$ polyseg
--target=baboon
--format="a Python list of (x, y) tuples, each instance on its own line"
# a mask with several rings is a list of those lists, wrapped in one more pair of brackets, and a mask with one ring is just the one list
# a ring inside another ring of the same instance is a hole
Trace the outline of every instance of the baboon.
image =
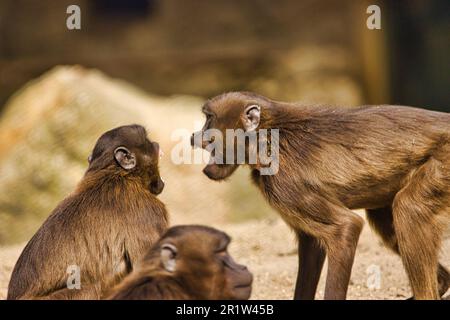
[[(364, 220), (352, 209), (366, 209), (369, 223), (381, 237), (386, 245), (401, 255), (415, 299), (437, 299), (446, 292), (450, 284), (450, 274), (438, 261), (438, 254), (443, 230), (448, 223), (450, 212), (450, 114), (410, 107), (387, 105), (344, 108), (278, 102), (250, 92), (234, 92), (220, 95), (211, 99), (202, 107), (207, 120), (202, 130), (193, 134), (191, 144), (205, 148), (216, 140), (200, 138), (209, 129), (216, 129), (225, 134), (225, 129), (242, 129), (246, 134), (264, 129), (279, 129), (278, 173), (262, 175), (260, 161), (250, 165), (252, 179), (270, 204), (296, 233), (298, 240), (299, 266), (295, 292), (295, 299), (313, 299), (326, 254), (329, 262), (324, 299), (345, 299), (357, 244)], [(210, 178), (216, 180), (225, 179), (237, 169), (238, 163), (225, 164), (212, 160), (202, 171)], [(226, 150), (214, 151), (224, 154)]]
[(147, 254), (138, 267), (113, 289), (109, 299), (132, 300), (138, 299), (155, 300), (171, 299), (186, 300), (237, 299), (241, 300), (249, 298), (251, 293), (252, 275), (245, 266), (237, 264), (232, 258), (227, 251), (230, 240), (229, 236), (223, 232), (209, 227), (191, 225), (189, 226), (177, 226), (169, 229)]
[[(158, 144), (149, 140), (145, 129), (138, 125), (130, 125), (116, 128), (105, 133), (99, 138), (89, 159), (89, 167), (75, 191), (58, 205), (25, 247), (15, 266), (9, 285), (7, 299), (98, 299), (112, 286), (119, 282), (134, 266), (167, 228), (168, 218), (164, 204), (154, 196), (163, 190), (164, 184), (160, 177), (158, 166), (160, 150)], [(79, 286), (68, 286), (69, 273), (79, 271)]]

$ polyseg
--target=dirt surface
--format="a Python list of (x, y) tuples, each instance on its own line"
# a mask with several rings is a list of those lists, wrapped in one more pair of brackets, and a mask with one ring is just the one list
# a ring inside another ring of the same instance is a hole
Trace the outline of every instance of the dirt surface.
[[(233, 239), (230, 250), (239, 262), (246, 264), (253, 273), (255, 277), (252, 299), (292, 299), (297, 266), (295, 236), (279, 218), (273, 218), (237, 224), (217, 226), (229, 233)], [(406, 299), (410, 294), (410, 290), (406, 276), (399, 257), (387, 250), (380, 242), (367, 224), (362, 233), (356, 256), (348, 295), (348, 299)], [(21, 251), (23, 245), (0, 247), (0, 299), (5, 299), (9, 277), (15, 262)], [(377, 265), (380, 269), (381, 284), (379, 289), (369, 289), (366, 284), (371, 274), (371, 268), (375, 270)], [(446, 267), (450, 267), (450, 238), (443, 242), (441, 261)], [(316, 298), (322, 299), (326, 272), (323, 272)]]
[[(232, 248), (231, 250), (241, 262), (246, 263), (255, 276), (255, 282), (253, 290), (252, 299), (292, 299), (297, 268), (297, 261), (295, 241), (294, 235), (282, 221), (277, 219), (273, 221), (268, 220), (232, 226), (226, 229), (233, 237)], [(356, 255), (347, 299), (404, 299), (410, 296), (410, 289), (406, 275), (399, 257), (391, 252), (380, 243), (378, 236), (374, 234), (366, 223), (365, 227), (361, 236)], [(373, 270), (379, 267), (381, 278), (380, 289), (368, 289), (367, 280), (374, 275)], [(450, 267), (450, 238), (444, 242), (441, 252), (441, 261), (446, 267)], [(327, 264), (325, 264), (315, 299), (322, 299), (324, 290)]]

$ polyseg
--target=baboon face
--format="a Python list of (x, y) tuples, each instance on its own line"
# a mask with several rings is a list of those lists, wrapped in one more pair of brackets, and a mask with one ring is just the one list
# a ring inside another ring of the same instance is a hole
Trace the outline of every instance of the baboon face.
[(91, 155), (88, 157), (89, 165), (88, 172), (93, 171), (109, 169), (115, 169), (126, 175), (137, 176), (142, 177), (143, 181), (151, 192), (155, 194), (161, 193), (164, 187), (164, 183), (159, 174), (158, 163), (162, 153), (158, 143), (152, 141), (148, 138), (145, 128), (139, 125), (120, 126), (103, 134), (98, 140)]
[(181, 226), (171, 228), (161, 239), (158, 247), (161, 257), (161, 263), (164, 269), (185, 286), (186, 290), (190, 291), (191, 295), (199, 299), (248, 299), (251, 293), (252, 275), (245, 266), (236, 263), (227, 251), (230, 241), (230, 237), (224, 233), (212, 228), (200, 226)]
[[(270, 100), (256, 94), (248, 92), (233, 92), (220, 95), (210, 100), (202, 106), (202, 111), (206, 118), (206, 120), (202, 130), (194, 133), (191, 138), (191, 145), (196, 147), (207, 148), (215, 139), (222, 138), (221, 145), (223, 145), (223, 150), (213, 150), (216, 154), (221, 151), (224, 156), (227, 153), (225, 139), (227, 129), (242, 130), (246, 133), (257, 130), (261, 126), (262, 110), (270, 105)], [(205, 167), (203, 171), (210, 179), (219, 180), (227, 178), (235, 171), (238, 166), (236, 163), (229, 164), (216, 164), (211, 157), (210, 163)], [(218, 137), (215, 136), (211, 137), (206, 133), (212, 129), (218, 130), (222, 134)], [(215, 154), (210, 154), (213, 158)], [(225, 163), (225, 158), (223, 155), (224, 162)]]

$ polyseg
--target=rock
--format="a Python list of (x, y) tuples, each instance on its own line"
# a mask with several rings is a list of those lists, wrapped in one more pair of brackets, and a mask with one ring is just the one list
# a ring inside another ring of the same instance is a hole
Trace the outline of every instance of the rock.
[(20, 90), (9, 100), (0, 119), (0, 234), (0, 243), (20, 241), (28, 239), (56, 205), (60, 201), (71, 192), (87, 168), (87, 158), (100, 134), (119, 125), (138, 123), (147, 127), (151, 138), (159, 142), (166, 155), (161, 162), (161, 173), (166, 182), (166, 188), (160, 197), (168, 206), (174, 223), (208, 223), (222, 224), (225, 220), (244, 219), (248, 217), (257, 217), (268, 210), (263, 201), (255, 201), (242, 211), (238, 206), (244, 196), (260, 196), (249, 184), (247, 174), (239, 173), (231, 179), (231, 183), (221, 184), (208, 180), (201, 172), (203, 165), (175, 165), (171, 160), (170, 151), (179, 140), (172, 141), (171, 136), (175, 129), (185, 128), (189, 132), (193, 132), (195, 120), (203, 120), (199, 109), (203, 102), (200, 98), (185, 96), (164, 98), (149, 95), (125, 82), (110, 78), (96, 70), (90, 70), (79, 66), (69, 67), (61, 66), (49, 71)]

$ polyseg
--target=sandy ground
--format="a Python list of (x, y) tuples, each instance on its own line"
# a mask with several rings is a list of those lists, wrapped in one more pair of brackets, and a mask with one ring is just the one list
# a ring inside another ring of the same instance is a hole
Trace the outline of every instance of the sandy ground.
[[(246, 264), (255, 276), (252, 299), (291, 299), (293, 295), (294, 285), (297, 267), (296, 248), (293, 234), (279, 218), (219, 226), (233, 237), (230, 250), (238, 262)], [(356, 255), (348, 296), (349, 299), (404, 299), (410, 296), (410, 290), (406, 276), (399, 257), (384, 248), (374, 233), (366, 225), (362, 234)], [(8, 280), (14, 264), (24, 245), (18, 245), (9, 247), (0, 247), (0, 299), (4, 299), (6, 295)], [(446, 239), (442, 248), (441, 261), (446, 267), (450, 267), (450, 239)], [(367, 282), (375, 274), (372, 272), (379, 267), (380, 273), (380, 289), (368, 289)], [(321, 299), (323, 295), (326, 265), (325, 265), (316, 298)]]

